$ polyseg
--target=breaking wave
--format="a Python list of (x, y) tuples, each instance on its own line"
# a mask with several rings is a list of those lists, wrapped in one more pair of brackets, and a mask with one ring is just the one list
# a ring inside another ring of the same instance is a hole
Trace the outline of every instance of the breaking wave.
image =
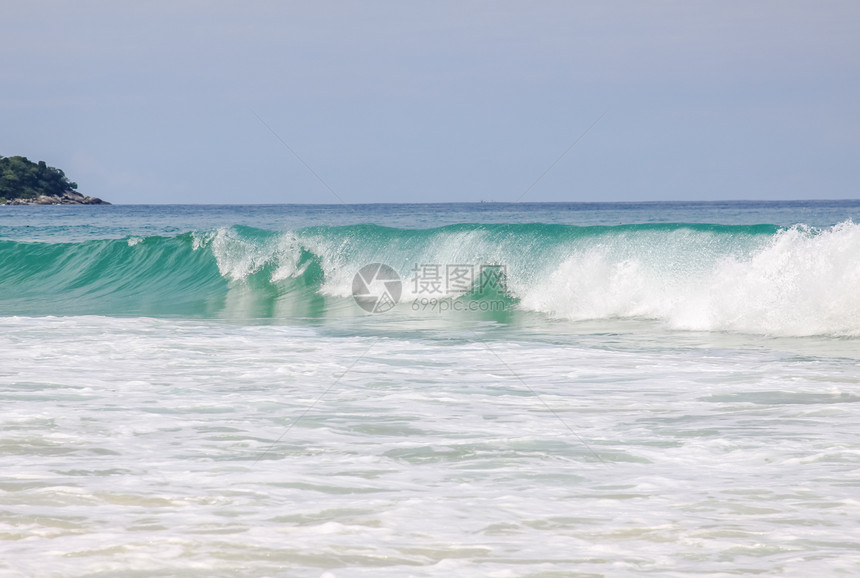
[[(407, 304), (421, 298), (461, 300), (504, 300), (512, 315), (539, 315), (548, 319), (579, 320), (634, 318), (658, 320), (670, 328), (793, 336), (818, 335), (860, 337), (860, 226), (849, 221), (828, 228), (689, 224), (629, 225), (603, 227), (533, 224), (511, 225), (454, 225), (431, 229), (399, 229), (370, 225), (316, 227), (280, 232), (238, 226), (169, 237), (136, 237), (68, 243), (31, 243), (0, 240), (0, 315), (125, 315), (248, 318), (307, 318), (366, 315), (352, 300), (353, 277), (360, 268), (370, 263), (385, 263), (397, 271), (403, 280), (400, 304), (391, 315), (416, 313)], [(490, 296), (479, 289), (481, 267), (505, 271), (505, 285)], [(468, 289), (446, 286), (446, 266), (472, 272)], [(428, 294), (427, 272), (439, 273), (439, 281)]]

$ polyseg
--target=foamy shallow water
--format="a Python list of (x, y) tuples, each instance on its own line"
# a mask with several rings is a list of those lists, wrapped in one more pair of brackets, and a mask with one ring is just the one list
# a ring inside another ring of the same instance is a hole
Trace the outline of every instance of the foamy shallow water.
[(827, 339), (782, 348), (780, 342), (668, 332), (519, 333), (483, 325), (446, 332), (333, 331), (322, 327), (235, 324), (223, 321), (93, 317), (0, 318), (0, 397), (4, 403), (0, 439), (0, 576), (506, 576), (855, 575), (860, 573), (860, 369), (855, 341)]

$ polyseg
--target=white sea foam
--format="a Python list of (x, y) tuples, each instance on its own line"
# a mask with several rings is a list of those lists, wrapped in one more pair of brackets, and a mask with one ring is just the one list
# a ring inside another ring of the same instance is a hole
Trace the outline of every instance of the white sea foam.
[(860, 225), (846, 222), (827, 230), (815, 231), (803, 226), (796, 226), (779, 232), (764, 245), (749, 252), (730, 253), (722, 256), (710, 255), (703, 259), (694, 252), (681, 257), (676, 253), (659, 254), (631, 247), (621, 254), (610, 244), (597, 245), (574, 253), (546, 278), (530, 286), (520, 286), (522, 308), (572, 320), (642, 317), (663, 320), (672, 328), (696, 330), (725, 330), (764, 334), (797, 336), (822, 334), (860, 336)]
[(423, 577), (587, 574), (620, 576), (752, 573), (802, 576), (851, 574), (858, 559), (857, 442), (860, 406), (856, 360), (834, 355), (833, 340), (823, 340), (830, 354), (813, 358), (768, 349), (734, 334), (713, 345), (712, 335), (654, 331), (625, 337), (603, 327), (596, 335), (533, 335), (527, 340), (490, 328), (437, 340), (408, 335), (344, 333), (343, 319), (328, 330), (206, 321), (71, 317), (63, 318), (0, 318), (0, 398), (4, 400), (0, 438), (0, 575), (248, 575)]
[(276, 250), (271, 243), (263, 243), (246, 239), (237, 234), (233, 228), (221, 228), (210, 235), (206, 242), (215, 257), (221, 275), (232, 280), (245, 280), (250, 275), (258, 271), (272, 260)]
[[(215, 257), (221, 275), (233, 281), (243, 281), (267, 267), (269, 282), (276, 283), (305, 274), (312, 254), (324, 272), (321, 284), (314, 289), (322, 295), (350, 299), (354, 275), (365, 264), (382, 261), (401, 273), (403, 303), (422, 296), (457, 297), (460, 293), (440, 283), (435, 294), (424, 293), (416, 282), (416, 268), (426, 264), (439, 265), (442, 278), (448, 265), (470, 265), (477, 274), (481, 265), (496, 264), (506, 267), (508, 290), (520, 309), (542, 313), (549, 317), (577, 321), (593, 319), (630, 318), (656, 319), (677, 330), (729, 331), (786, 336), (818, 335), (860, 336), (860, 225), (848, 222), (821, 231), (798, 225), (770, 235), (689, 229), (618, 231), (607, 230), (606, 234), (546, 240), (536, 236), (492, 236), (485, 229), (435, 231), (430, 233), (405, 232), (388, 236), (360, 231), (305, 234), (287, 231), (264, 239), (248, 239), (229, 227), (195, 238), (195, 248), (208, 247)], [(294, 296), (294, 301), (306, 298), (304, 294)]]
[(245, 281), (250, 276), (270, 265), (273, 269), (270, 278), (271, 283), (302, 275), (307, 265), (299, 266), (302, 247), (294, 233), (288, 232), (263, 240), (246, 238), (237, 233), (235, 229), (224, 227), (208, 233), (193, 233), (193, 250), (208, 248), (215, 258), (219, 271), (223, 277), (236, 281)]

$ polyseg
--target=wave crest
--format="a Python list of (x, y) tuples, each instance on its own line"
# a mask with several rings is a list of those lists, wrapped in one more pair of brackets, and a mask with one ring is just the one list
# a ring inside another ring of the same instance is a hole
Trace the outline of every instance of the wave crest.
[(646, 242), (621, 252), (609, 242), (575, 252), (556, 268), (546, 279), (525, 290), (520, 303), (524, 309), (541, 312), (553, 317), (575, 320), (611, 318), (646, 318), (664, 320), (671, 328), (707, 331), (733, 331), (761, 334), (797, 336), (828, 334), (846, 336), (860, 336), (860, 226), (849, 221), (821, 231), (801, 225), (778, 231), (773, 235), (727, 253), (708, 254), (703, 249), (711, 244), (700, 238), (698, 243), (668, 235), (660, 247)]
[[(351, 302), (352, 278), (362, 266), (379, 261), (393, 267), (403, 279), (403, 302), (422, 296), (411, 281), (416, 265), (504, 265), (507, 275), (507, 300), (517, 310), (568, 320), (627, 318), (657, 319), (676, 329), (800, 336), (819, 334), (860, 337), (860, 226), (849, 221), (829, 228), (674, 224), (585, 227), (558, 225), (454, 225), (433, 229), (407, 230), (368, 225), (310, 228), (282, 233), (238, 226), (172, 236), (53, 244), (0, 241), (0, 314), (205, 315), (281, 317), (361, 315)], [(463, 294), (443, 292), (435, 297), (460, 298)]]

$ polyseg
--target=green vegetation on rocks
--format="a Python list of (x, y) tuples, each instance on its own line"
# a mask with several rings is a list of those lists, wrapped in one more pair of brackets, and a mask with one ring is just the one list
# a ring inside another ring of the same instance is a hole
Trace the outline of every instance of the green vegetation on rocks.
[(62, 170), (49, 166), (43, 161), (33, 162), (23, 156), (0, 157), (0, 204), (109, 204), (99, 199), (83, 195), (77, 192), (77, 183), (70, 181)]

